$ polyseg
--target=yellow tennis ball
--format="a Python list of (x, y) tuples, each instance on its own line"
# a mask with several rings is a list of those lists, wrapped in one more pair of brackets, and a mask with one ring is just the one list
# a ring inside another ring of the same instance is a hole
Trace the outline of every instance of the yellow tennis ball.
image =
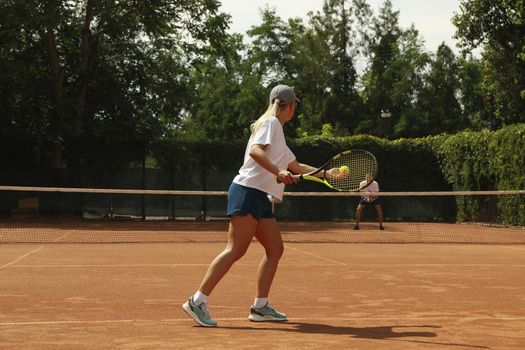
[(350, 171), (348, 166), (344, 165), (339, 168), (339, 172), (344, 173), (349, 173), (349, 171)]

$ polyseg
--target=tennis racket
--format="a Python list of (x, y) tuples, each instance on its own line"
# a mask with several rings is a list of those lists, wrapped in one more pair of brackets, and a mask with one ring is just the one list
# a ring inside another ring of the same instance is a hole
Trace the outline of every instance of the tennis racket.
[[(299, 180), (305, 180), (314, 181), (323, 184), (331, 189), (339, 191), (355, 192), (366, 188), (377, 177), (378, 165), (375, 156), (371, 153), (365, 150), (356, 149), (358, 150), (348, 150), (336, 155), (329, 160), (322, 166), (314, 171), (307, 174), (298, 175), (294, 175)], [(318, 177), (320, 173), (322, 177)]]

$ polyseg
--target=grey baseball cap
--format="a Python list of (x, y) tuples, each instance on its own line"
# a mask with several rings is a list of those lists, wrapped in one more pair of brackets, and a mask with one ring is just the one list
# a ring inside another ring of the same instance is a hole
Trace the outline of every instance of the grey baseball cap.
[(286, 105), (295, 100), (296, 101), (300, 102), (300, 101), (296, 96), (294, 89), (292, 87), (285, 85), (281, 84), (276, 86), (271, 90), (270, 97), (270, 104), (273, 103), (276, 98), (278, 98), (280, 102), (279, 103), (280, 106)]

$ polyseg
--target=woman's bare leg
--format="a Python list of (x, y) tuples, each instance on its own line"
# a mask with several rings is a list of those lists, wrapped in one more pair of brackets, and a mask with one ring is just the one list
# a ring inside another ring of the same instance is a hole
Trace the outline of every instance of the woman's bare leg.
[(265, 254), (259, 264), (257, 282), (257, 298), (267, 298), (275, 275), (277, 270), (280, 259), (282, 257), (284, 250), (284, 246), (282, 240), (281, 233), (275, 218), (269, 219), (260, 219), (258, 228), (255, 235), (257, 239), (265, 249)]
[(232, 216), (229, 227), (228, 236), (228, 242), (225, 248), (211, 263), (199, 288), (202, 293), (209, 296), (215, 287), (228, 271), (234, 263), (244, 255), (252, 240), (258, 225), (258, 221), (249, 214), (244, 216)]

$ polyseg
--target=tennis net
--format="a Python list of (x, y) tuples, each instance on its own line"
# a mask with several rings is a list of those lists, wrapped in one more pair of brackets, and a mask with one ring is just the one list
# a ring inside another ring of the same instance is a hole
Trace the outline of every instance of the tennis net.
[[(226, 215), (227, 195), (225, 191), (130, 190), (120, 189), (56, 188), (0, 186), (0, 243), (120, 243), (145, 242), (226, 242), (229, 219)], [(379, 230), (377, 212), (375, 206), (365, 206), (358, 231), (354, 229), (356, 207), (360, 199), (360, 193), (336, 192), (286, 192), (284, 202), (274, 207), (284, 242), (408, 243), (474, 243), (497, 244), (525, 244), (525, 190), (510, 191), (384, 192), (373, 194), (379, 196), (384, 217), (384, 230)]]

